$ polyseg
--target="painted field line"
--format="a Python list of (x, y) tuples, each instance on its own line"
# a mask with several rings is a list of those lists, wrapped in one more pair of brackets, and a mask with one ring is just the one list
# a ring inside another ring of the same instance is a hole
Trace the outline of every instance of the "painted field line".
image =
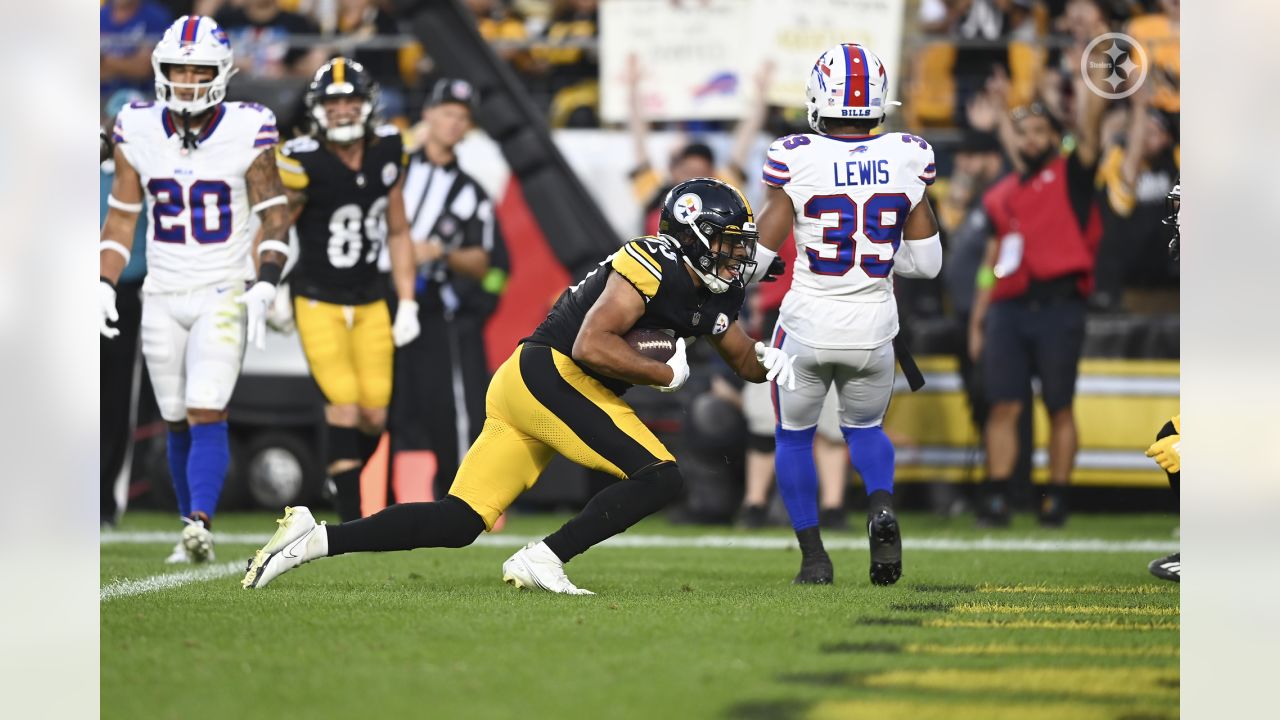
[(1154, 646), (1141, 648), (1125, 647), (1051, 645), (1018, 645), (1002, 644), (968, 645), (915, 644), (909, 643), (901, 646), (905, 652), (917, 654), (960, 655), (986, 656), (991, 655), (1039, 655), (1070, 656), (1074, 655), (1108, 657), (1179, 657), (1179, 647)]
[(121, 580), (111, 582), (100, 589), (100, 603), (118, 598), (140, 595), (178, 587), (194, 583), (224, 578), (245, 572), (245, 564), (242, 560), (228, 563), (151, 576), (139, 579)]
[(1179, 631), (1178, 623), (1107, 620), (1086, 621), (1072, 620), (1055, 621), (1051, 620), (970, 620), (934, 619), (925, 621), (921, 624), (926, 627), (955, 629), (956, 628), (983, 629), (1040, 629), (1065, 630), (1139, 631)]
[(1132, 615), (1155, 616), (1180, 616), (1180, 607), (1140, 606), (1114, 607), (1110, 606), (1042, 605), (1023, 606), (988, 603), (964, 603), (953, 606), (948, 612), (955, 613), (980, 614), (1038, 614), (1091, 615)]
[(1007, 586), (987, 584), (978, 585), (976, 591), (983, 593), (1077, 594), (1141, 594), (1161, 595), (1176, 594), (1179, 586), (1168, 583), (1163, 583), (1158, 585), (1145, 585), (1123, 586), (1088, 584), (1075, 587), (1070, 587), (1039, 585), (1023, 585)]
[[(1177, 541), (1172, 539), (1108, 540), (1093, 538), (1050, 540), (1027, 538), (987, 537), (973, 539), (915, 538), (908, 536), (902, 540), (904, 549), (920, 551), (961, 552), (1028, 552), (1153, 553), (1168, 552), (1177, 548)], [(793, 538), (712, 535), (702, 536), (637, 535), (619, 535), (604, 542), (601, 547), (626, 548), (788, 550), (799, 547)], [(100, 544), (162, 544), (175, 542), (176, 532), (108, 532), (101, 535)], [(474, 544), (486, 547), (519, 547), (532, 541), (541, 540), (542, 536), (498, 534), (480, 536)], [(218, 533), (214, 537), (218, 544), (261, 546), (270, 538), (270, 534)], [(867, 541), (862, 538), (833, 538), (824, 540), (826, 550), (845, 550), (868, 551)]]

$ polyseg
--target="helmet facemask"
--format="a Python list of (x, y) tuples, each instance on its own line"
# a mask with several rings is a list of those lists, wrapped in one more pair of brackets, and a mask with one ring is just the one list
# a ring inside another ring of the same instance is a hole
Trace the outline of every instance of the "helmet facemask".
[(754, 259), (759, 236), (755, 224), (749, 222), (742, 228), (724, 228), (708, 220), (697, 220), (687, 227), (694, 237), (684, 244), (686, 261), (712, 293), (718, 294), (726, 292), (732, 287), (744, 287), (755, 271), (756, 263)]
[[(358, 118), (354, 122), (331, 126), (325, 104), (326, 99), (341, 97), (348, 97), (356, 94), (352, 91), (343, 92), (339, 91), (318, 97), (311, 101), (311, 115), (318, 128), (322, 130), (326, 139), (337, 144), (347, 144), (355, 142), (363, 138), (367, 127), (373, 114), (374, 108), (373, 103), (369, 97), (363, 97)], [(331, 85), (331, 89), (339, 86)]]
[[(162, 63), (153, 58), (156, 79), (155, 84), (157, 100), (173, 112), (189, 114), (193, 116), (199, 115), (223, 102), (227, 92), (227, 84), (231, 76), (235, 74), (236, 69), (231, 67), (223, 67), (217, 64), (192, 62), (182, 63)], [(212, 79), (204, 82), (180, 83), (170, 80), (168, 74), (169, 68), (180, 65), (194, 65), (214, 68), (215, 72)], [(181, 90), (191, 90), (191, 99), (183, 100)]]

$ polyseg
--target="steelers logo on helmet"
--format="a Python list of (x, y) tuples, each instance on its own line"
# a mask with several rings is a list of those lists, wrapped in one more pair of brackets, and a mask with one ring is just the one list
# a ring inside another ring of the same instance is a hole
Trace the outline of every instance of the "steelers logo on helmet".
[(696, 220), (702, 212), (702, 200), (699, 195), (692, 193), (686, 193), (677, 199), (675, 205), (675, 216), (678, 222), (687, 225), (694, 225)]
[(734, 187), (714, 178), (695, 178), (676, 185), (665, 197), (659, 219), (659, 231), (676, 242), (686, 264), (712, 293), (724, 293), (731, 287), (744, 287), (747, 278), (752, 276), (756, 263), (754, 259), (758, 234), (750, 206), (745, 197)]

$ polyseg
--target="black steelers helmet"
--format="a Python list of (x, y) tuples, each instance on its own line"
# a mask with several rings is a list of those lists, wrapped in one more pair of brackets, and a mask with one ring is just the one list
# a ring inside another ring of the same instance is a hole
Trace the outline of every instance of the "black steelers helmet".
[(688, 263), (712, 292), (723, 293), (731, 287), (744, 287), (755, 271), (755, 257), (758, 235), (751, 207), (743, 195), (733, 186), (713, 178), (694, 178), (674, 186), (665, 197), (659, 220), (659, 232), (677, 240)]
[[(343, 144), (354, 142), (364, 137), (368, 127), (373, 122), (374, 110), (378, 100), (378, 86), (360, 63), (345, 57), (338, 57), (328, 62), (318, 70), (309, 86), (305, 101), (308, 113), (319, 134), (333, 142)], [(330, 127), (324, 107), (324, 100), (337, 97), (357, 97), (363, 99), (359, 122)]]
[(1167, 195), (1167, 202), (1168, 216), (1164, 218), (1163, 223), (1173, 228), (1172, 238), (1168, 246), (1170, 255), (1175, 260), (1179, 260), (1180, 226), (1179, 219), (1180, 209), (1181, 189), (1179, 180)]

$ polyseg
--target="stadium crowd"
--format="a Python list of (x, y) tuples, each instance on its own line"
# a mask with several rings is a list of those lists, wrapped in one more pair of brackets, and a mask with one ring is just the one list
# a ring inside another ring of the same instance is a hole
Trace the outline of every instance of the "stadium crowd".
[[(1099, 116), (1096, 169), (1090, 179), (1100, 213), (1087, 305), (1090, 315), (1177, 315), (1178, 267), (1167, 252), (1168, 234), (1162, 223), (1167, 191), (1177, 182), (1179, 158), (1179, 0), (923, 0), (907, 3), (899, 113), (887, 125), (922, 135), (936, 148), (938, 172), (931, 190), (947, 256), (939, 279), (898, 281), (904, 319), (921, 331), (944, 326), (942, 347), (960, 357), (962, 377), (972, 381), (982, 358), (970, 350), (980, 265), (992, 230), (986, 198), (1001, 179), (1022, 169), (1017, 145), (1020, 119), (1029, 112), (1045, 118), (1060, 133), (1062, 154), (1074, 152), (1082, 136), (1079, 59), (1089, 41), (1105, 32), (1123, 32), (1140, 42), (1149, 57), (1148, 82), (1128, 98), (1108, 103)], [(101, 11), (101, 98), (105, 128), (123, 103), (152, 96), (151, 49), (165, 27), (181, 14), (211, 15), (225, 30), (235, 51), (240, 89), (277, 111), (283, 136), (305, 127), (301, 96), (309, 79), (326, 60), (341, 53), (358, 60), (381, 86), (382, 116), (406, 130), (418, 123), (438, 78), (431, 59), (432, 49), (417, 42), (388, 0), (103, 0)], [(553, 128), (599, 128), (598, 0), (466, 0), (480, 33), (519, 76)], [(739, 123), (668, 123), (662, 128), (682, 131), (690, 140), (662, 164), (642, 154), (649, 124), (635, 114), (625, 128), (637, 138), (632, 199), (646, 210), (646, 223), (634, 233), (651, 232), (655, 207), (669, 186), (691, 177), (714, 174), (735, 183), (757, 183), (754, 159), (747, 157), (752, 138), (808, 131), (801, 108), (766, 107), (760, 100)], [(758, 525), (771, 464), (768, 445), (746, 440), (729, 451), (745, 454), (748, 496), (743, 517)], [(107, 395), (103, 395), (104, 487), (124, 460), (117, 441), (105, 442), (109, 426), (119, 432), (119, 397), (109, 424)], [(781, 294), (769, 288), (752, 298), (752, 325), (761, 337), (767, 335)], [(716, 158), (702, 135), (731, 129), (740, 135), (729, 158)], [(719, 376), (706, 391), (734, 408), (747, 404), (733, 384)], [(977, 382), (967, 384), (976, 426), (987, 423), (986, 396)], [(824, 491), (823, 508), (838, 508), (843, 500), (838, 490)], [(829, 523), (843, 522), (837, 511)]]

